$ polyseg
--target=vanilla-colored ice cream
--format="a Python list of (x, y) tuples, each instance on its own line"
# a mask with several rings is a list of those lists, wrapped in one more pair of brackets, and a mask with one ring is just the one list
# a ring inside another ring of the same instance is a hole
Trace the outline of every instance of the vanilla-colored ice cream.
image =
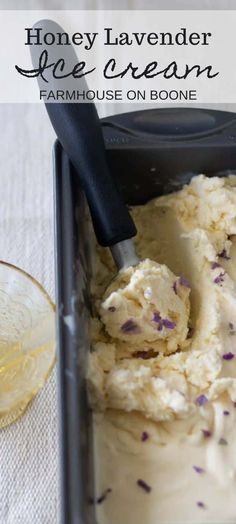
[(108, 288), (100, 308), (101, 319), (107, 331), (111, 337), (127, 342), (134, 348), (141, 348), (144, 342), (155, 342), (155, 350), (164, 353), (168, 353), (176, 351), (179, 345), (184, 343), (187, 337), (190, 306), (189, 299), (190, 285), (183, 277), (178, 278), (163, 264), (146, 259), (136, 266), (121, 271)]
[(236, 248), (236, 176), (208, 178), (202, 175), (194, 177), (182, 190), (131, 209), (138, 231), (136, 247), (142, 263), (136, 268), (130, 268), (109, 285), (116, 271), (109, 253), (99, 248), (99, 257), (93, 290), (97, 313), (94, 322), (93, 349), (89, 359), (88, 384), (91, 403), (97, 413), (95, 420), (97, 475), (97, 493), (103, 493), (102, 503), (98, 505), (98, 524), (147, 524), (183, 522), (236, 522), (234, 495), (236, 488)]

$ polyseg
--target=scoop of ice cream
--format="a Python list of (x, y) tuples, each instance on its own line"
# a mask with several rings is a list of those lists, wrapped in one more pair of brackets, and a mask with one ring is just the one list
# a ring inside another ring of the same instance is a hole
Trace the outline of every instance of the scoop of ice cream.
[(100, 308), (100, 314), (107, 331), (111, 337), (124, 341), (141, 348), (144, 342), (160, 341), (159, 345), (155, 346), (159, 352), (170, 353), (176, 351), (179, 345), (183, 343), (187, 337), (190, 306), (189, 299), (190, 287), (188, 281), (183, 277), (176, 277), (165, 265), (146, 259), (138, 264), (138, 266), (129, 268), (120, 272), (118, 276), (108, 288)]

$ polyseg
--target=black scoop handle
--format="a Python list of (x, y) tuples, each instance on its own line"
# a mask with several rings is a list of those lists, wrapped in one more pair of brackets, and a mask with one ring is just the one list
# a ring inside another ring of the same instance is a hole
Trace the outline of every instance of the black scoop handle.
[[(111, 246), (121, 241), (135, 236), (137, 231), (114, 180), (111, 175), (107, 163), (104, 142), (100, 122), (94, 103), (73, 103), (53, 102), (46, 104), (48, 114), (57, 136), (73, 165), (75, 169), (87, 198), (98, 242), (104, 246)], [(79, 61), (72, 45), (61, 46), (53, 45), (49, 47), (43, 46), (31, 46), (31, 55), (33, 64), (36, 68), (39, 62), (39, 57), (42, 52), (47, 52), (51, 64), (63, 59), (67, 70), (71, 71)], [(50, 69), (46, 71), (48, 83), (46, 84), (43, 78), (37, 77), (40, 89), (51, 91), (74, 89), (79, 90), (89, 90), (84, 77), (75, 80), (71, 78), (61, 79), (55, 79)], [(42, 41), (45, 33), (64, 33), (64, 29), (55, 22), (50, 20), (41, 20), (34, 25), (34, 29), (40, 28)]]
[(121, 241), (132, 237), (136, 235), (136, 228), (129, 214), (128, 210), (108, 169), (105, 153), (105, 148), (99, 118), (94, 104), (88, 103), (77, 103), (73, 104), (67, 103), (52, 103), (46, 105), (51, 122), (58, 137), (63, 147), (75, 168), (87, 198), (90, 210), (96, 236), (99, 243), (103, 246), (111, 246)]

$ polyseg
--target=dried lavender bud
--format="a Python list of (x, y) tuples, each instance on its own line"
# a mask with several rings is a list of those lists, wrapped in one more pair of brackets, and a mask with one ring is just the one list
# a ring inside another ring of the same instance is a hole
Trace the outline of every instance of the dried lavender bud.
[(224, 354), (223, 354), (222, 358), (227, 361), (228, 361), (232, 360), (235, 356), (233, 353), (229, 352)]
[(213, 270), (217, 268), (220, 268), (222, 266), (217, 262), (213, 262), (211, 265), (211, 269)]
[(205, 504), (201, 501), (198, 501), (197, 504), (198, 507), (202, 509), (206, 509), (206, 508)]
[(163, 328), (162, 319), (159, 312), (157, 311), (158, 312), (154, 312), (152, 320), (158, 324), (158, 331), (162, 331)]
[(180, 276), (179, 279), (180, 286), (181, 285), (185, 287), (190, 288), (191, 288), (191, 286), (189, 282), (184, 276)]
[(145, 431), (144, 430), (141, 437), (141, 441), (144, 442), (146, 442), (149, 438), (149, 434)]
[(228, 443), (226, 439), (222, 438), (220, 438), (218, 442), (219, 445), (225, 445), (223, 446), (228, 445)]
[(154, 312), (152, 320), (157, 323), (161, 322), (161, 320), (162, 320), (159, 312)]
[(205, 473), (205, 470), (202, 468), (194, 465), (193, 468), (196, 473), (200, 474)]
[(168, 329), (173, 329), (176, 327), (176, 323), (175, 322), (168, 319), (162, 319), (159, 312), (154, 312), (152, 320), (158, 324), (158, 331), (162, 331), (163, 327), (167, 328)]
[(230, 414), (231, 413), (227, 410), (224, 410), (223, 413), (224, 416), (229, 416)]
[(231, 257), (228, 255), (226, 249), (223, 249), (221, 253), (218, 254), (218, 257), (222, 258), (226, 260), (230, 260)]
[(208, 438), (212, 436), (212, 432), (208, 430), (204, 429), (200, 430), (202, 431), (204, 438)]
[(111, 307), (108, 307), (108, 311), (111, 312), (115, 312), (116, 310), (117, 309), (113, 306), (109, 306)]
[(222, 272), (212, 281), (217, 284), (222, 284), (220, 283), (224, 282), (224, 279), (225, 273)]
[(176, 327), (176, 323), (175, 322), (168, 319), (163, 319), (162, 322), (162, 324), (165, 328), (170, 329), (174, 329)]
[(150, 493), (152, 488), (143, 480), (142, 479), (138, 479), (137, 481), (137, 485), (143, 489), (146, 493)]
[(109, 488), (105, 490), (101, 496), (97, 498), (96, 502), (98, 503), (96, 504), (102, 504), (100, 503), (104, 502), (107, 497), (108, 494), (112, 492), (112, 490), (113, 489)]
[(203, 394), (201, 395), (198, 397), (197, 396), (196, 402), (199, 406), (203, 406), (208, 402), (208, 398)]
[(141, 333), (141, 329), (140, 328), (137, 324), (133, 319), (128, 319), (121, 327), (121, 331), (126, 334), (137, 334)]

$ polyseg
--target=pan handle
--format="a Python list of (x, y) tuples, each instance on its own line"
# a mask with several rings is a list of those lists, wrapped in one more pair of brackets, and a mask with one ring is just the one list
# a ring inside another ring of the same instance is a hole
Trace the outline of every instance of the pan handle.
[(103, 119), (103, 128), (110, 128), (117, 131), (120, 135), (136, 139), (140, 139), (147, 142), (160, 141), (172, 142), (179, 141), (189, 141), (218, 134), (236, 124), (236, 116), (231, 112), (194, 108), (188, 108), (162, 108), (126, 113)]

